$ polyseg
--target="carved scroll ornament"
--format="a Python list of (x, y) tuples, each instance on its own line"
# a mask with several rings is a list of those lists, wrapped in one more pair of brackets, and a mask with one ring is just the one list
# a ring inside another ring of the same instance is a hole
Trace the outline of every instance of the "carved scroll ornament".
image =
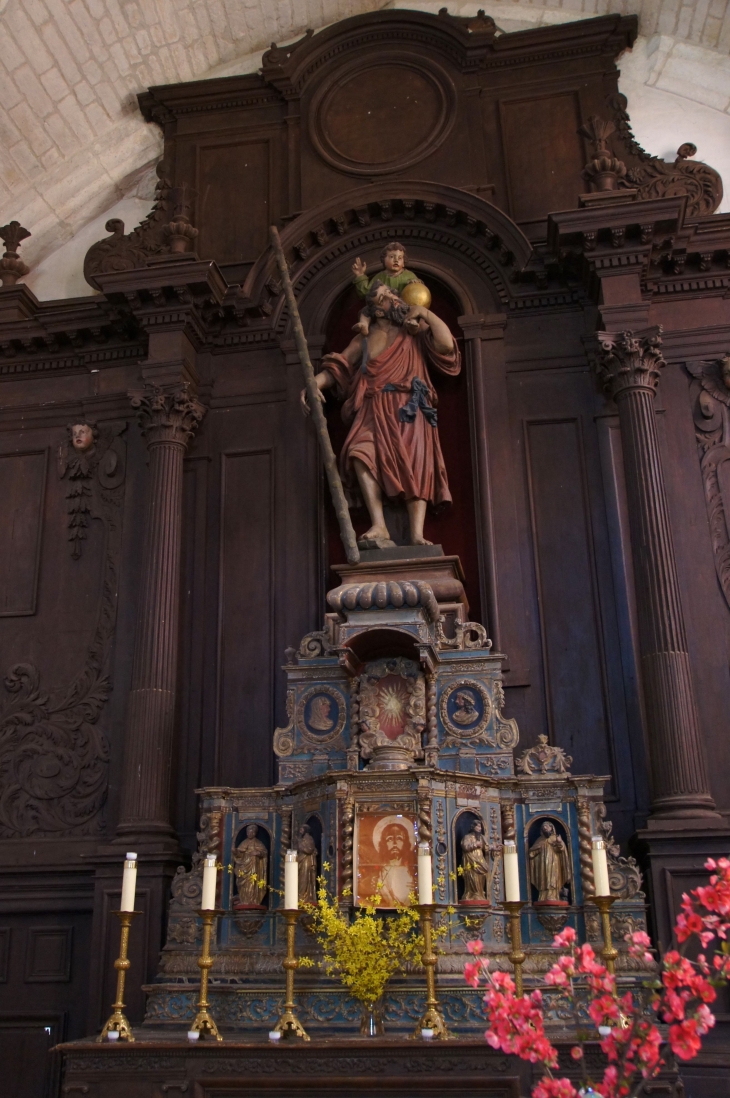
[(540, 733), (537, 745), (526, 750), (516, 761), (517, 770), (528, 775), (545, 775), (550, 774), (563, 775), (568, 773), (573, 758), (566, 754), (562, 748), (550, 745), (546, 735)]
[(703, 162), (693, 162), (688, 159), (696, 153), (696, 148), (690, 141), (679, 146), (676, 160), (671, 164), (646, 152), (636, 140), (631, 129), (626, 97), (620, 94), (612, 99), (610, 103), (616, 125), (616, 130), (629, 152), (639, 159), (639, 165), (630, 167), (621, 183), (638, 189), (638, 198), (642, 200), (670, 197), (687, 194), (687, 216), (701, 216), (714, 213), (722, 201), (723, 193), (722, 179), (717, 171)]

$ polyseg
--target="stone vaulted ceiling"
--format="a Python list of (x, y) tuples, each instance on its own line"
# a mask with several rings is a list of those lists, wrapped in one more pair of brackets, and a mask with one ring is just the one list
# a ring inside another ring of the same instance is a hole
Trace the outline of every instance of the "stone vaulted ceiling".
[[(159, 155), (162, 141), (157, 128), (144, 124), (137, 109), (136, 93), (150, 85), (256, 69), (260, 52), (271, 42), (295, 39), (308, 25), (316, 29), (343, 18), (386, 5), (432, 9), (440, 5), (369, 0), (0, 0), (0, 223), (17, 218), (34, 233), (23, 249), (24, 259), (36, 263), (133, 189), (137, 178)], [(481, 4), (448, 3), (453, 14), (473, 14), (484, 5), (505, 31), (533, 23), (586, 17), (612, 11), (640, 13), (640, 33), (655, 42), (653, 65), (675, 65), (674, 83), (697, 84), (696, 73), (702, 67), (710, 73), (703, 102), (719, 111), (730, 105), (730, 0), (546, 0), (482, 0)], [(719, 64), (707, 66), (703, 59), (714, 53)]]

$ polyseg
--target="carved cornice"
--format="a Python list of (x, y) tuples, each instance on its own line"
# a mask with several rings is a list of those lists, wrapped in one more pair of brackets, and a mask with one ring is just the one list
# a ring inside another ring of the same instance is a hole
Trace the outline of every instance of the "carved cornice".
[(286, 98), (298, 97), (324, 67), (331, 66), (352, 52), (377, 51), (384, 47), (414, 44), (445, 57), (462, 72), (474, 72), (569, 56), (599, 55), (614, 57), (633, 44), (637, 33), (637, 17), (605, 16), (552, 28), (542, 28), (497, 36), (493, 21), (489, 17), (463, 18), (451, 16), (445, 9), (438, 15), (396, 9), (361, 15), (342, 21), (314, 35), (310, 32), (291, 46), (273, 47), (263, 57), (262, 70), (263, 78)]
[(154, 385), (149, 385), (143, 390), (130, 392), (131, 405), (137, 410), (141, 428), (147, 440), (149, 446), (162, 443), (175, 443), (185, 447), (193, 436), (204, 416), (206, 409), (190, 391), (187, 383), (178, 386), (164, 389)]
[(615, 400), (628, 390), (649, 390), (653, 396), (656, 392), (661, 370), (666, 364), (662, 355), (661, 344), (662, 327), (658, 326), (639, 332), (598, 332), (599, 349), (596, 359), (598, 374), (605, 391)]

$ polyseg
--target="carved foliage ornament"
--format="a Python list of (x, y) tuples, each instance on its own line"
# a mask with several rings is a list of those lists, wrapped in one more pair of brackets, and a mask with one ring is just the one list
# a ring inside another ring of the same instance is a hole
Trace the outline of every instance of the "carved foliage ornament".
[(719, 206), (723, 196), (723, 187), (720, 175), (710, 166), (702, 162), (694, 163), (689, 160), (697, 151), (695, 146), (688, 142), (679, 147), (676, 160), (671, 164), (646, 152), (634, 138), (626, 108), (627, 98), (619, 93), (610, 100), (617, 131), (625, 146), (640, 162), (639, 166), (629, 168), (622, 183), (638, 189), (638, 198), (642, 200), (687, 194), (687, 216), (701, 216), (713, 213)]
[(18, 280), (29, 272), (29, 267), (18, 257), (18, 249), (22, 241), (30, 237), (32, 233), (15, 220), (0, 228), (0, 236), (6, 249), (0, 261), (0, 282), (3, 287), (15, 285)]
[(718, 360), (687, 363), (687, 369), (696, 380), (693, 386), (693, 415), (716, 572), (726, 602), (730, 608), (730, 355)]
[(517, 770), (528, 775), (545, 775), (550, 773), (561, 775), (567, 774), (573, 760), (561, 747), (549, 745), (547, 735), (539, 734), (537, 745), (526, 750), (516, 761)]
[(121, 436), (126, 427), (126, 423), (118, 422), (99, 426), (94, 422), (83, 421), (67, 425), (67, 440), (58, 448), (58, 476), (68, 479), (67, 501), (69, 540), (72, 558), (77, 559), (81, 557), (83, 543), (86, 539), (89, 519), (109, 502), (108, 493), (120, 487), (124, 480), (126, 448)]
[(150, 446), (159, 443), (175, 443), (186, 446), (205, 414), (206, 409), (189, 390), (188, 385), (184, 384), (170, 388), (161, 388), (152, 384), (144, 390), (129, 392), (132, 405), (138, 412), (141, 428)]
[[(124, 447), (121, 436), (126, 424), (120, 421), (99, 426), (96, 437), (91, 429), (81, 433), (82, 450), (63, 444), (58, 458), (61, 476), (77, 461), (92, 471), (92, 495), (83, 497), (90, 510), (70, 512), (99, 518), (105, 526), (106, 539), (97, 624), (82, 668), (67, 687), (51, 690), (41, 687), (41, 673), (33, 664), (19, 663), (9, 668), (4, 680), (6, 703), (0, 703), (0, 837), (93, 835), (102, 831), (102, 812), (107, 792), (108, 738), (97, 723), (109, 694), (108, 662), (115, 629), (124, 478)], [(83, 537), (73, 537), (71, 547), (80, 546)], [(93, 454), (90, 441), (99, 443)]]
[(172, 187), (170, 180), (165, 177), (165, 164), (161, 160), (156, 169), (158, 176), (153, 206), (149, 214), (135, 229), (125, 235), (125, 223), (116, 217), (107, 221), (105, 227), (111, 236), (94, 244), (86, 254), (84, 262), (84, 278), (94, 289), (101, 289), (98, 279), (99, 275), (132, 270), (146, 266), (149, 258), (169, 255), (173, 258), (192, 249), (200, 231), (191, 224), (190, 216), (192, 201), (196, 193), (185, 182), (178, 187)]
[(628, 331), (613, 333), (597, 332), (600, 348), (597, 358), (597, 367), (599, 378), (606, 392), (615, 399), (626, 390), (647, 389), (655, 394), (661, 371), (666, 364), (661, 351), (661, 325), (639, 332)]

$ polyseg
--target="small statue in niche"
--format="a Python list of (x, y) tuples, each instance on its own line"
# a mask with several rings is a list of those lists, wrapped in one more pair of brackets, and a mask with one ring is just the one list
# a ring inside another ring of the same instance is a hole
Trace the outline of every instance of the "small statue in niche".
[[(371, 278), (366, 275), (367, 267), (364, 261), (358, 256), (352, 265), (353, 283), (361, 297), (366, 298), (376, 279), (400, 296), (402, 296), (406, 286), (416, 284), (422, 287), (429, 299), (426, 303), (430, 305), (430, 294), (416, 274), (405, 267), (407, 260), (405, 246), (398, 241), (390, 241), (383, 250), (380, 258), (384, 268)], [(367, 305), (361, 313), (354, 329), (364, 337), (368, 337), (372, 312)], [(408, 304), (416, 304), (425, 302), (407, 301)], [(419, 326), (417, 322), (414, 331), (418, 330)]]
[(234, 854), (234, 861), (238, 892), (238, 901), (236, 907), (261, 908), (268, 889), (268, 877), (267, 872), (268, 852), (266, 846), (258, 837), (258, 826), (250, 823), (246, 828), (246, 837), (237, 847)]
[(301, 904), (315, 905), (317, 900), (317, 846), (308, 824), (302, 824), (299, 829), (299, 837), (297, 841), (299, 900)]
[(531, 884), (539, 891), (536, 903), (565, 906), (567, 902), (564, 891), (571, 880), (568, 852), (563, 839), (557, 834), (554, 824), (546, 819), (542, 824), (539, 837), (532, 845), (529, 851), (529, 872)]
[(484, 825), (481, 819), (476, 819), (472, 822), (469, 832), (461, 839), (462, 865), (464, 888), (462, 902), (474, 902), (487, 904), (489, 900), (489, 886), (491, 877), (490, 866), (490, 847), (484, 831)]

